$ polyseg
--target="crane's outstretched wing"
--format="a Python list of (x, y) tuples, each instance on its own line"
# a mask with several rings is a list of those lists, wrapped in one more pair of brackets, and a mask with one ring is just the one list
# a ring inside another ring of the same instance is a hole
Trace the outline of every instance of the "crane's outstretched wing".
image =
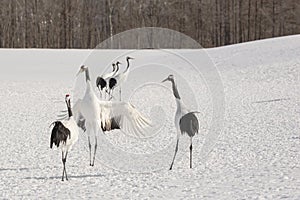
[[(99, 127), (104, 131), (110, 131), (114, 129), (122, 129), (126, 133), (132, 134), (138, 137), (144, 137), (148, 135), (147, 128), (152, 126), (150, 121), (146, 118), (136, 109), (129, 103), (121, 102), (102, 101), (98, 100), (98, 104), (100, 108), (99, 111), (99, 117), (100, 121), (98, 123)], [(75, 120), (77, 124), (81, 129), (85, 131), (86, 129), (85, 119), (81, 112), (81, 108), (82, 100), (79, 98), (72, 108), (72, 112)], [(65, 114), (59, 115), (60, 119), (67, 119), (69, 113), (63, 113)]]
[(100, 112), (101, 125), (105, 124), (105, 125), (109, 130), (109, 126), (117, 126), (122, 130), (126, 132), (126, 133), (133, 134), (138, 137), (145, 136), (147, 128), (152, 126), (150, 121), (141, 114), (138, 110), (134, 108), (134, 106), (129, 103), (123, 102), (100, 101), (99, 100)]

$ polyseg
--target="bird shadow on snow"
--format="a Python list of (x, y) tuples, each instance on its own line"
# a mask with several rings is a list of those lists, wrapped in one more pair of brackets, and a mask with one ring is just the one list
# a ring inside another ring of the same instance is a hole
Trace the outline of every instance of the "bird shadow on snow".
[[(68, 179), (74, 179), (72, 178), (77, 179), (87, 178), (100, 177), (104, 177), (104, 175), (102, 174), (97, 174), (93, 175), (83, 175), (73, 176), (75, 175), (68, 176)], [(56, 179), (60, 179), (60, 181), (62, 177), (60, 176), (53, 176), (49, 177), (26, 177), (23, 179), (31, 180), (29, 179), (40, 180), (45, 180), (49, 179), (51, 180)]]
[(30, 168), (0, 168), (0, 172), (3, 171), (19, 171), (30, 170)]

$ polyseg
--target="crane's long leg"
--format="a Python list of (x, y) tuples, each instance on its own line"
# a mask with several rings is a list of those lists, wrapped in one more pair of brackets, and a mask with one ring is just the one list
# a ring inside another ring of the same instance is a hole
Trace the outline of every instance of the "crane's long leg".
[(62, 180), (63, 182), (64, 180), (64, 176), (65, 168), (64, 157), (64, 153), (62, 150), (62, 157), (63, 167)]
[(91, 166), (94, 166), (95, 158), (97, 147), (97, 137), (95, 133), (95, 143), (94, 150), (93, 161)]
[(64, 168), (66, 179), (67, 181), (68, 179), (65, 165), (67, 157), (68, 152), (67, 150), (65, 155), (64, 162)]
[(102, 97), (101, 90), (98, 86), (99, 93), (99, 97), (101, 100)]
[(108, 98), (110, 93), (109, 92), (109, 88), (105, 88), (106, 99), (108, 94)]
[(89, 151), (90, 165), (91, 166), (92, 166), (91, 159), (91, 148), (90, 135), (88, 135)]
[(108, 86), (107, 85), (105, 92), (105, 100), (109, 100), (110, 98), (110, 90)]
[(175, 151), (171, 165), (169, 169), (169, 170), (173, 170), (172, 169), (174, 162), (178, 149), (179, 137), (177, 137), (176, 148), (175, 146)]
[(110, 101), (113, 97), (113, 89), (109, 90), (109, 99)]
[(62, 156), (63, 168), (62, 181), (64, 181), (64, 174), (66, 176), (66, 180), (68, 180), (67, 175), (66, 169), (65, 166), (67, 155), (67, 151), (65, 157), (64, 156), (64, 151), (62, 151)]
[(119, 92), (120, 98), (119, 96), (121, 102), (121, 85), (119, 88)]
[(191, 141), (190, 146), (190, 168), (192, 168), (192, 137), (190, 137), (190, 143)]

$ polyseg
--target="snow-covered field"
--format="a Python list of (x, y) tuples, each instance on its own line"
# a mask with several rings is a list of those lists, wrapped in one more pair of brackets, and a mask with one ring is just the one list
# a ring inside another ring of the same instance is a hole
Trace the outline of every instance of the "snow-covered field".
[[(256, 199), (300, 199), (300, 35), (296, 35), (204, 50), (176, 50), (172, 51), (146, 50), (131, 51), (121, 50), (18, 50), (0, 49), (1, 68), (0, 81), (1, 140), (0, 153), (0, 198), (48, 198), (69, 198), (88, 197), (100, 199)], [(161, 129), (154, 137), (144, 140), (129, 137), (117, 131), (104, 135), (98, 134), (109, 142), (104, 145), (100, 143), (96, 162), (94, 167), (89, 166), (86, 136), (83, 132), (68, 157), (67, 166), (69, 181), (61, 182), (62, 165), (60, 151), (49, 148), (50, 125), (60, 110), (65, 108), (64, 95), (69, 92), (74, 98), (80, 97), (84, 88), (83, 76), (74, 77), (81, 64), (87, 64), (91, 69), (93, 81), (102, 70), (120, 55), (124, 62), (124, 55), (131, 55), (136, 58), (132, 63), (133, 68), (123, 92), (125, 100), (129, 100), (154, 122), (161, 125)], [(193, 110), (199, 110), (202, 114), (197, 116), (200, 122), (200, 133), (194, 137), (193, 169), (189, 169), (189, 153), (187, 136), (183, 136), (179, 152), (172, 171), (167, 170), (174, 152), (176, 134), (173, 122), (176, 105), (168, 84), (158, 83), (170, 73), (176, 74), (179, 92), (187, 105)], [(219, 137), (210, 137), (215, 126), (223, 127)], [(215, 117), (213, 111), (222, 117), (219, 125), (213, 124)], [(212, 70), (212, 62), (218, 67), (219, 75)], [(216, 106), (213, 99), (217, 97), (221, 107)], [(215, 86), (217, 90), (209, 90)], [(208, 155), (204, 151), (211, 151)]]

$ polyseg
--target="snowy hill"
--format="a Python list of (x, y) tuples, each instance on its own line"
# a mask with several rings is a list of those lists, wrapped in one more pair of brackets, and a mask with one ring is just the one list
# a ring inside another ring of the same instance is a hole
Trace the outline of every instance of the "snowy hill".
[[(210, 49), (194, 50), (76, 50), (0, 49), (1, 70), (0, 79), (1, 118), (0, 177), (0, 198), (69, 198), (82, 197), (124, 199), (239, 199), (244, 198), (277, 199), (281, 198), (296, 199), (300, 198), (300, 58), (300, 35), (296, 35)], [(126, 66), (124, 58), (127, 54), (135, 57), (128, 83), (124, 88), (124, 99), (129, 100), (140, 110), (162, 127), (157, 136), (145, 141), (131, 139), (115, 131), (104, 136), (111, 144), (112, 148), (99, 144), (100, 152), (93, 168), (88, 165), (87, 139), (85, 133), (81, 134), (79, 141), (70, 152), (67, 165), (70, 181), (60, 182), (62, 168), (60, 151), (49, 149), (49, 126), (59, 111), (65, 108), (63, 101), (66, 92), (77, 98), (81, 96), (84, 88), (83, 76), (74, 77), (82, 63), (90, 66), (93, 81), (113, 61), (120, 58)], [(168, 170), (175, 147), (176, 131), (173, 124), (176, 105), (168, 84), (159, 84), (170, 73), (175, 74), (182, 99), (193, 110), (199, 110), (200, 133), (194, 137), (194, 168), (189, 170), (189, 159), (188, 138), (184, 136), (172, 171)], [(213, 129), (217, 127), (223, 130), (212, 137)], [(213, 125), (218, 114), (220, 118), (220, 125)], [(220, 107), (216, 107), (215, 97), (219, 99)], [(113, 150), (122, 154), (112, 154)]]

